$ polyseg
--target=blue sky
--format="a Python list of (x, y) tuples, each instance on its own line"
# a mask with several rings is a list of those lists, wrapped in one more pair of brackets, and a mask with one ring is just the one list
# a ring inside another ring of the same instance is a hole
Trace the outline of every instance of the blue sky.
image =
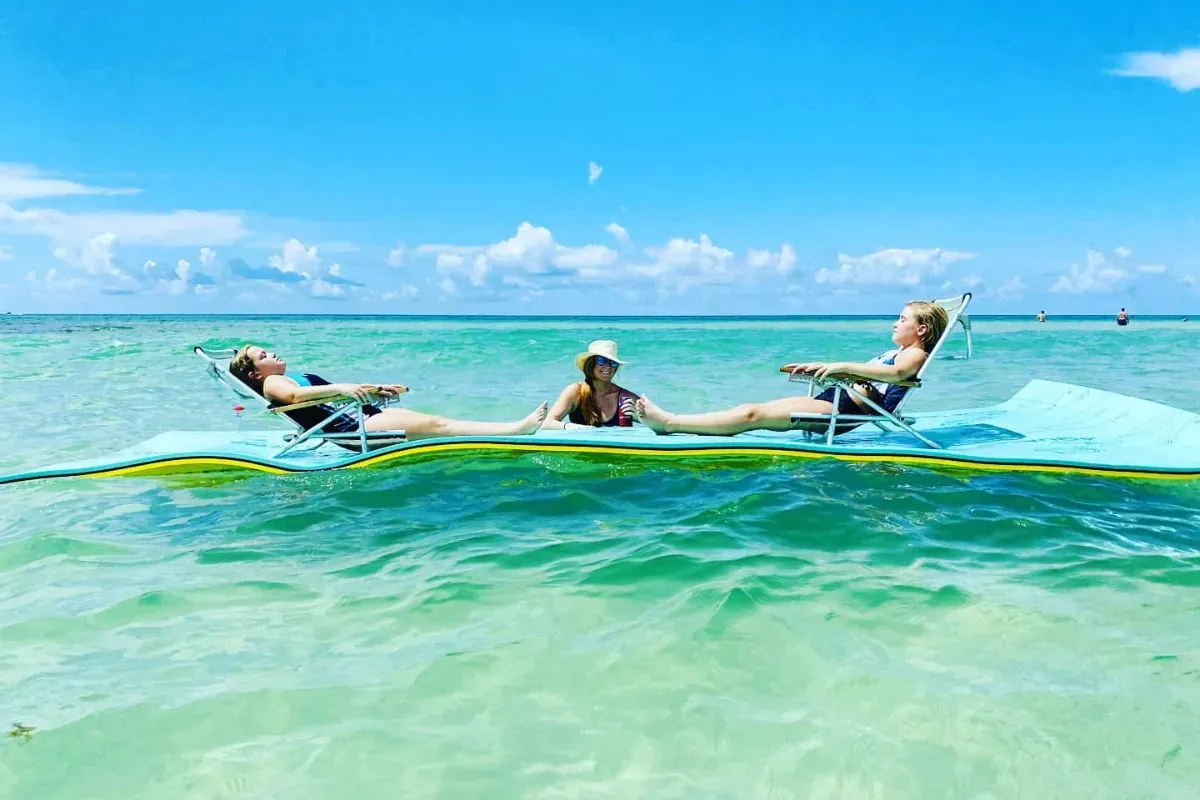
[(70, 3), (48, 0), (0, 8), (0, 311), (43, 312), (677, 314), (892, 313), (905, 299), (974, 291), (978, 313), (1052, 313), (1195, 313), (1200, 311), (1200, 146), (1200, 4), (1182, 2), (1005, 4), (855, 2), (828, 9), (801, 3), (490, 3), (422, 4), (340, 2)]

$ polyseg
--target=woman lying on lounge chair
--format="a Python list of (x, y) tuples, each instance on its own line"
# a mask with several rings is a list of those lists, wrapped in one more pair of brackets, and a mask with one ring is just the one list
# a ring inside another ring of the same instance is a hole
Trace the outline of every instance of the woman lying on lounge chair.
[[(854, 387), (889, 412), (894, 411), (908, 388), (898, 385), (916, 376), (948, 326), (948, 315), (943, 307), (927, 301), (913, 301), (906, 305), (893, 327), (892, 340), (899, 348), (885, 352), (868, 363), (838, 362), (815, 362), (787, 364), (779, 369), (785, 373), (810, 375), (817, 379), (843, 377), (862, 379)], [(791, 414), (831, 414), (834, 408), (835, 388), (831, 387), (815, 397), (791, 397), (762, 403), (742, 405), (728, 410), (689, 415), (677, 415), (665, 411), (643, 396), (636, 404), (640, 420), (658, 433), (692, 433), (714, 435), (732, 435), (751, 430), (787, 431), (793, 427)], [(840, 395), (838, 413), (858, 415), (878, 413), (844, 390)], [(836, 432), (842, 432), (843, 426), (839, 424)]]
[[(230, 373), (275, 405), (284, 406), (316, 400), (354, 398), (364, 403), (365, 426), (368, 431), (404, 430), (409, 440), (425, 438), (482, 435), (522, 435), (536, 433), (547, 414), (547, 404), (543, 403), (525, 418), (515, 422), (487, 422), (456, 420), (396, 407), (380, 408), (365, 402), (373, 397), (390, 398), (407, 391), (407, 387), (396, 385), (345, 383), (330, 383), (312, 373), (295, 377), (286, 375), (286, 361), (256, 345), (245, 345), (229, 363)], [(336, 411), (326, 405), (316, 405), (284, 412), (306, 429), (319, 425)], [(326, 423), (322, 428), (326, 433), (350, 433), (359, 431), (358, 411), (354, 409)]]

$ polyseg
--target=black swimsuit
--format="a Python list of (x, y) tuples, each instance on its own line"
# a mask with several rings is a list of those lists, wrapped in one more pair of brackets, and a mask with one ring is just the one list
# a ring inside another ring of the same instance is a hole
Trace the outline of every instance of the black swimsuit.
[[(621, 389), (618, 393), (616, 410), (612, 417), (602, 423), (598, 427), (616, 427), (620, 426), (625, 417), (623, 410), (623, 406), (627, 399), (633, 399), (636, 395)], [(578, 406), (569, 412), (568, 418), (570, 422), (580, 425), (590, 425), (584, 417), (581, 409)]]
[[(322, 404), (284, 412), (288, 417), (307, 430), (319, 425), (331, 415), (335, 413), (335, 409), (328, 405)], [(323, 425), (322, 430), (327, 433), (344, 433), (359, 432), (359, 419), (357, 411), (352, 409)], [(292, 378), (302, 386), (319, 386), (330, 385), (330, 382), (314, 374), (305, 374)], [(381, 409), (373, 405), (367, 404), (362, 407), (364, 415), (368, 417), (381, 413)]]

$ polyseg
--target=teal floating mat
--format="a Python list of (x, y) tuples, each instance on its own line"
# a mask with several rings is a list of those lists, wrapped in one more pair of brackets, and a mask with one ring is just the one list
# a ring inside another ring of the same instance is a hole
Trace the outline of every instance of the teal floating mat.
[(914, 427), (941, 446), (929, 448), (904, 431), (883, 431), (869, 424), (837, 437), (829, 446), (823, 436), (798, 432), (751, 432), (729, 437), (677, 434), (660, 437), (645, 427), (542, 431), (532, 436), (441, 438), (404, 442), (363, 453), (328, 444), (307, 449), (303, 446), (278, 457), (274, 455), (286, 442), (284, 432), (167, 432), (109, 456), (61, 464), (0, 477), (0, 484), (42, 479), (246, 470), (280, 474), (402, 465), (417, 454), (465, 457), (485, 451), (583, 453), (611, 459), (746, 456), (792, 458), (824, 458), (989, 470), (1098, 474), (1132, 478), (1191, 479), (1200, 477), (1200, 415), (1152, 402), (1071, 384), (1033, 380), (1007, 401), (990, 407), (914, 414)]

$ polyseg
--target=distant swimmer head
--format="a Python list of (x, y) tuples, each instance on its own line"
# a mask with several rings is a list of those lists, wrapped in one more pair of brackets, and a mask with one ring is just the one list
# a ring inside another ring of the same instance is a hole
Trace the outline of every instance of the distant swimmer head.
[(585, 377), (591, 379), (610, 380), (622, 364), (628, 363), (618, 358), (618, 347), (615, 341), (609, 340), (597, 340), (589, 344), (587, 351), (576, 355), (576, 366), (584, 373)]
[(925, 301), (910, 301), (903, 309), (900, 316), (893, 326), (893, 342), (903, 347), (919, 345), (926, 353), (930, 353), (945, 332), (948, 322), (948, 315), (945, 308), (936, 303)]
[(283, 375), (286, 370), (286, 362), (275, 354), (258, 345), (247, 344), (241, 348), (230, 362), (229, 372), (261, 395), (265, 378), (270, 375)]

